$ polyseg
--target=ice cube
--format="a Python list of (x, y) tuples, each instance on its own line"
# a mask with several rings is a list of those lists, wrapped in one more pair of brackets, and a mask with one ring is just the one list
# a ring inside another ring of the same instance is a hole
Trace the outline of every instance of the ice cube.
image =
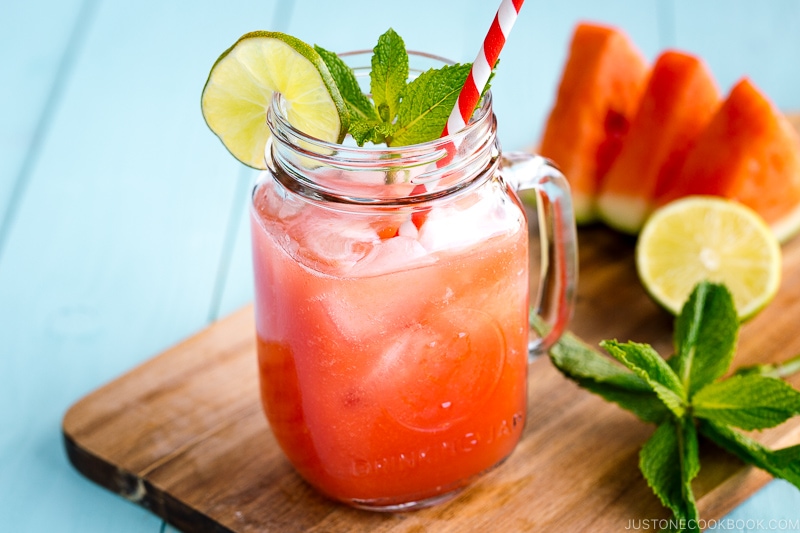
[(431, 210), (420, 230), (418, 240), (423, 247), (430, 252), (459, 249), (476, 245), (492, 237), (509, 231), (509, 217), (513, 214), (504, 206), (495, 202), (486, 201), (476, 203), (466, 207), (457, 205), (437, 208)]
[(298, 254), (306, 265), (316, 270), (333, 275), (346, 275), (363, 258), (368, 255), (373, 247), (380, 239), (375, 229), (363, 221), (345, 221), (340, 217), (323, 215), (317, 210), (306, 210), (303, 216), (297, 218), (288, 230), (291, 236), (298, 244)]
[(353, 265), (349, 272), (353, 276), (361, 277), (381, 275), (432, 264), (437, 260), (413, 237), (398, 235), (398, 236), (375, 243), (368, 252)]

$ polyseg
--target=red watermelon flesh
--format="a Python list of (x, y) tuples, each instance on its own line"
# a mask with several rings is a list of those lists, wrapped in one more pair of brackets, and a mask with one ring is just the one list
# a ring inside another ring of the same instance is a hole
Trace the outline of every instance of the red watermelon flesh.
[(628, 233), (637, 233), (654, 206), (654, 196), (670, 188), (692, 145), (711, 119), (721, 100), (717, 86), (708, 68), (698, 57), (682, 52), (669, 50), (661, 54), (654, 64), (640, 103), (620, 152), (602, 182), (597, 201), (598, 214), (610, 226)]
[(544, 156), (554, 161), (566, 175), (571, 187), (577, 223), (589, 223), (596, 218), (595, 197), (600, 182), (618, 154), (647, 79), (649, 65), (625, 34), (615, 28), (592, 24), (582, 23), (576, 27), (554, 105), (546, 123), (539, 151)]
[(800, 229), (800, 138), (786, 117), (745, 77), (735, 85), (689, 153), (682, 168), (669, 188), (656, 197), (656, 204), (661, 205), (686, 195), (715, 195), (735, 200), (755, 209), (772, 228), (779, 240), (785, 241)]

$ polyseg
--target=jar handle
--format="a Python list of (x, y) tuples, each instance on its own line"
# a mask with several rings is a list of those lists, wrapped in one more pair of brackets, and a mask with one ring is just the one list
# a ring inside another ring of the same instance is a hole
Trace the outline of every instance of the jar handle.
[(546, 325), (545, 333), (541, 336), (532, 327), (528, 350), (530, 360), (547, 351), (558, 339), (564, 331), (572, 315), (578, 278), (577, 235), (569, 185), (563, 174), (548, 160), (543, 157), (523, 152), (508, 152), (501, 157), (501, 172), (504, 179), (515, 191), (531, 191), (536, 199), (536, 210), (538, 215), (541, 252), (541, 268), (537, 295), (532, 310)]

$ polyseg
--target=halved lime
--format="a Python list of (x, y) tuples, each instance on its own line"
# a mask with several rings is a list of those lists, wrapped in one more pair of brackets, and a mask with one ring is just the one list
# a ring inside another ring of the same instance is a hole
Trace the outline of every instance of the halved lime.
[(211, 70), (202, 94), (202, 111), (207, 124), (234, 156), (245, 164), (258, 169), (265, 169), (264, 148), (271, 134), (265, 118), (274, 92), (279, 92), (286, 101), (286, 112), (289, 123), (306, 134), (328, 142), (341, 142), (347, 132), (349, 117), (345, 103), (329, 71), (319, 54), (310, 46), (296, 38), (279, 32), (258, 31), (245, 34), (218, 58)]
[(640, 279), (648, 293), (667, 310), (677, 315), (696, 284), (703, 280), (725, 284), (731, 292), (740, 321), (750, 318), (771, 301), (779, 288), (782, 266), (780, 245), (772, 232), (760, 216), (750, 208), (731, 200), (706, 196), (689, 196), (670, 203), (655, 211), (646, 222), (640, 234), (636, 247), (636, 265)]

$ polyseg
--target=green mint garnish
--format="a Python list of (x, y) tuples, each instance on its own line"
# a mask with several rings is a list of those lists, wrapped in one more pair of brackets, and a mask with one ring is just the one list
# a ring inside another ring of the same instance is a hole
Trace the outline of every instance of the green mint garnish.
[(730, 428), (726, 425), (707, 420), (699, 420), (699, 431), (707, 438), (722, 448), (727, 450), (744, 462), (751, 464), (768, 472), (775, 477), (783, 479), (800, 488), (800, 445), (793, 446), (778, 450), (771, 450), (741, 433)]
[(592, 349), (572, 334), (566, 332), (550, 352), (550, 357), (554, 364), (561, 372), (584, 388), (632, 412), (645, 422), (658, 424), (667, 418), (669, 412), (662, 402), (653, 394), (653, 390), (643, 379), (610, 360), (597, 351)]
[(686, 393), (676, 374), (663, 358), (649, 345), (630, 342), (624, 344), (607, 340), (600, 344), (612, 356), (648, 384), (650, 388), (668, 409), (677, 417), (682, 417), (686, 411)]
[(370, 74), (372, 98), (380, 119), (384, 123), (391, 123), (397, 113), (409, 74), (409, 62), (403, 39), (392, 29), (388, 31), (379, 37), (378, 42), (373, 51)]
[(738, 332), (738, 320), (735, 309), (731, 307), (729, 294), (708, 284), (701, 284), (693, 292), (676, 320), (673, 340), (677, 350), (677, 356), (670, 360), (690, 397), (699, 389), (724, 375), (731, 363), (734, 355)]
[(691, 420), (683, 418), (668, 420), (658, 426), (651, 438), (643, 446), (640, 453), (640, 469), (646, 481), (665, 507), (670, 509), (676, 519), (687, 521), (692, 520), (696, 523), (699, 518), (695, 500), (690, 484), (699, 471), (699, 447), (696, 429)]
[[(370, 85), (371, 99), (362, 93), (353, 71), (334, 53), (317, 46), (316, 50), (321, 56), (337, 85), (350, 113), (350, 126), (348, 131), (360, 147), (368, 142), (393, 146), (402, 146), (429, 141), (440, 137), (471, 68), (471, 64), (456, 64), (428, 70), (409, 82), (409, 60), (403, 39), (394, 30), (390, 29), (379, 38), (371, 59)], [(488, 82), (484, 92), (489, 88)]]
[(780, 364), (759, 364), (748, 366), (738, 368), (735, 372), (736, 375), (742, 375), (757, 374), (769, 377), (782, 378), (790, 376), (800, 371), (800, 356), (796, 356)]
[(323, 60), (335, 81), (340, 92), (347, 106), (352, 120), (362, 121), (374, 120), (378, 120), (375, 109), (368, 97), (362, 93), (355, 75), (352, 69), (335, 53), (326, 50), (320, 47), (315, 45), (315, 49), (319, 54)]
[(392, 125), (381, 122), (378, 118), (373, 120), (360, 120), (352, 121), (348, 131), (360, 147), (367, 142), (371, 142), (375, 144), (386, 142), (387, 137), (391, 138), (391, 134), (393, 130)]
[(757, 375), (734, 376), (723, 381), (712, 383), (700, 390), (693, 398), (693, 404), (695, 416), (747, 430), (759, 430), (773, 427), (800, 413), (797, 397), (797, 391), (784, 382), (774, 378)]
[(676, 518), (690, 525), (698, 525), (698, 511), (691, 483), (699, 472), (698, 435), (702, 436), (746, 462), (800, 487), (800, 445), (773, 451), (734, 429), (753, 430), (775, 427), (800, 413), (800, 393), (780, 379), (800, 367), (800, 358), (795, 358), (782, 365), (759, 365), (741, 369), (728, 378), (723, 379), (733, 358), (738, 335), (739, 323), (731, 295), (724, 285), (703, 282), (697, 285), (675, 322), (674, 339), (675, 354), (666, 361), (648, 345), (630, 342), (604, 341), (600, 344), (620, 365), (567, 333), (551, 350), (550, 359), (561, 372), (584, 388), (630, 411), (644, 421), (656, 424), (656, 430), (640, 451), (640, 470), (654, 493)]
[(396, 127), (392, 141), (392, 145), (408, 145), (439, 138), (456, 103), (460, 92), (471, 68), (471, 64), (457, 64), (425, 72), (408, 84), (399, 107)]

